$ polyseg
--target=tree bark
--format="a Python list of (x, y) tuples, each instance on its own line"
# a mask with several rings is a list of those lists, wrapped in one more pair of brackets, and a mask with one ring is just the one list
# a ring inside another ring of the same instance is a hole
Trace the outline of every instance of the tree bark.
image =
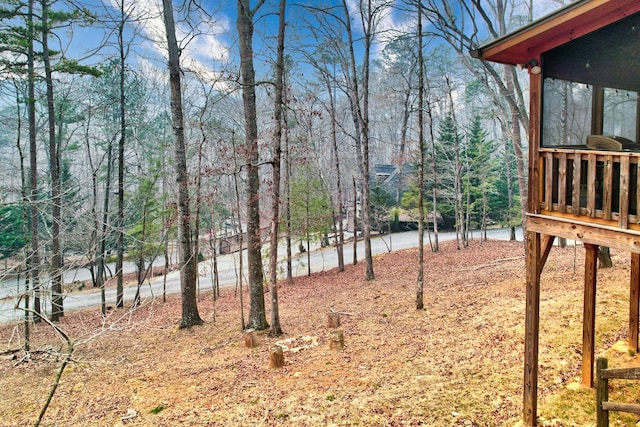
[(120, 21), (118, 27), (118, 43), (120, 63), (119, 84), (119, 103), (120, 135), (118, 143), (118, 184), (117, 231), (116, 250), (117, 254), (116, 267), (117, 284), (116, 285), (116, 307), (120, 308), (124, 307), (124, 279), (123, 275), (124, 247), (124, 192), (125, 180), (124, 176), (125, 164), (125, 151), (127, 124), (126, 117), (126, 103), (125, 84), (126, 70), (125, 66), (126, 54), (123, 36), (125, 28), (127, 17), (125, 9), (125, 0), (120, 0)]
[(275, 131), (274, 136), (274, 151), (272, 184), (273, 188), (272, 195), (272, 208), (270, 230), (269, 279), (271, 303), (271, 336), (278, 336), (282, 334), (279, 316), (277, 281), (279, 222), (281, 167), (282, 153), (281, 141), (282, 137), (282, 123), (284, 80), (284, 49), (285, 27), (285, 16), (286, 0), (280, 0), (279, 11), (279, 21), (275, 89), (274, 112)]
[(424, 308), (424, 226), (425, 222), (424, 207), (424, 181), (425, 155), (424, 132), (424, 74), (422, 28), (422, 12), (420, 7), (418, 7), (417, 31), (418, 41), (419, 80), (418, 93), (418, 120), (419, 134), (418, 138), (419, 150), (418, 177), (418, 269), (417, 280), (416, 309), (420, 310)]
[(52, 222), (51, 226), (52, 244), (52, 249), (50, 270), (51, 280), (51, 321), (57, 321), (64, 315), (62, 292), (62, 254), (60, 241), (61, 209), (61, 197), (60, 192), (61, 188), (60, 175), (60, 155), (56, 135), (55, 106), (52, 70), (48, 42), (50, 26), (49, 17), (49, 7), (48, 0), (42, 0), (42, 26), (41, 30), (46, 89), (48, 125), (49, 169), (51, 184)]
[[(40, 322), (41, 305), (40, 290), (40, 256), (39, 241), (38, 214), (39, 206), (38, 183), (37, 132), (35, 112), (35, 81), (34, 48), (33, 44), (35, 39), (33, 18), (34, 16), (34, 0), (29, 0), (27, 23), (29, 37), (28, 56), (27, 60), (28, 64), (28, 108), (29, 146), (30, 167), (29, 172), (29, 225), (31, 248), (29, 256), (29, 263), (30, 267), (29, 271), (34, 298), (33, 303), (33, 310), (36, 315), (33, 319), (34, 322)], [(29, 311), (28, 297), (26, 300), (26, 307)], [(28, 316), (28, 312), (24, 316)]]
[(198, 313), (196, 293), (197, 256), (193, 252), (191, 230), (188, 183), (188, 176), (186, 160), (186, 149), (184, 135), (184, 124), (182, 102), (179, 51), (175, 31), (175, 25), (172, 4), (171, 0), (163, 0), (163, 14), (168, 46), (169, 70), (171, 90), (171, 105), (174, 146), (176, 180), (178, 188), (178, 228), (179, 256), (182, 305), (182, 316), (179, 328), (186, 328), (204, 323)]
[(609, 247), (598, 246), (598, 253), (597, 253), (599, 264), (599, 268), (609, 268), (613, 267), (613, 263), (611, 258), (610, 249)]
[(361, 76), (362, 93), (359, 89), (358, 76), (356, 68), (353, 35), (351, 27), (351, 19), (346, 0), (342, 1), (345, 17), (345, 21), (350, 59), (350, 70), (349, 95), (356, 133), (356, 148), (358, 160), (358, 167), (362, 189), (361, 198), (362, 224), (365, 258), (365, 280), (375, 280), (370, 236), (371, 232), (369, 181), (369, 116), (368, 112), (369, 106), (369, 62), (371, 46), (373, 35), (373, 12), (371, 8), (371, 0), (369, 0), (366, 8), (362, 7), (362, 0), (359, 4), (361, 9), (364, 35), (364, 57)]
[(245, 147), (247, 159), (247, 250), (249, 277), (250, 307), (248, 322), (248, 326), (256, 330), (264, 330), (269, 326), (266, 320), (261, 252), (260, 223), (260, 211), (258, 134), (256, 112), (255, 75), (253, 60), (253, 46), (252, 42), (254, 27), (253, 21), (255, 14), (265, 0), (259, 0), (255, 7), (251, 9), (249, 0), (238, 0), (237, 6), (238, 14), (236, 23), (239, 36), (239, 44), (241, 63), (241, 79), (245, 126)]

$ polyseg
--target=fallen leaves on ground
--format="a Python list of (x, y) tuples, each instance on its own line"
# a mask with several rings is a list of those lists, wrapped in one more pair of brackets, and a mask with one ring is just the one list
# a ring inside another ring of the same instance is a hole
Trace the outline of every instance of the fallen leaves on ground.
[[(265, 331), (258, 334), (259, 346), (245, 348), (240, 325), (239, 293), (227, 288), (214, 304), (211, 293), (200, 292), (198, 306), (205, 325), (179, 331), (180, 296), (170, 296), (165, 304), (151, 299), (135, 310), (114, 310), (103, 320), (97, 308), (67, 314), (59, 325), (78, 345), (44, 420), (44, 425), (57, 426), (275, 426), (279, 425), (300, 426), (496, 426), (516, 424), (521, 417), (525, 303), (525, 262), (522, 242), (473, 241), (469, 247), (457, 250), (454, 242), (444, 243), (438, 253), (425, 251), (425, 310), (416, 310), (417, 249), (376, 256), (374, 262), (376, 280), (364, 281), (364, 263), (347, 267), (343, 274), (333, 270), (295, 279), (293, 284), (281, 283), (278, 293), (283, 336), (272, 338)], [(553, 248), (543, 275), (541, 299), (539, 410), (542, 425), (595, 425), (593, 391), (579, 387), (582, 331), (583, 249)], [(33, 324), (31, 346), (35, 351), (26, 361), (0, 360), (0, 424), (4, 426), (33, 425), (58, 369), (56, 351), (65, 348), (48, 325)], [(629, 255), (614, 253), (614, 268), (598, 272), (597, 352), (611, 358), (610, 365), (637, 365), (636, 355), (613, 349), (627, 334)], [(339, 311), (345, 346), (343, 351), (330, 350), (327, 317), (330, 311)], [(22, 325), (2, 325), (0, 335), (3, 349), (21, 346)], [(284, 347), (285, 367), (269, 369), (269, 350), (278, 343)], [(634, 425), (634, 418), (619, 418), (620, 425)]]

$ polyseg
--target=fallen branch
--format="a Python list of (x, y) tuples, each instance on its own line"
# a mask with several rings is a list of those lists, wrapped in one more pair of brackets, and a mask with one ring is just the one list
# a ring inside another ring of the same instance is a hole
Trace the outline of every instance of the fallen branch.
[(17, 349), (9, 349), (2, 351), (0, 351), (0, 356), (12, 355), (20, 351), (22, 349), (18, 348), (15, 348)]
[(330, 305), (329, 309), (331, 313), (336, 313), (340, 315), (352, 316), (352, 314), (347, 312), (343, 312), (335, 311)]
[(38, 417), (33, 427), (38, 427), (40, 424), (51, 402), (60, 382), (60, 379), (68, 363), (71, 359), (74, 349), (74, 344), (67, 334), (63, 331), (45, 316), (32, 310), (28, 310), (38, 316), (50, 326), (51, 326), (61, 339), (65, 342), (67, 347), (63, 357), (62, 362), (58, 370), (50, 391)]
[(478, 265), (466, 268), (458, 269), (454, 269), (451, 271), (474, 271), (489, 267), (492, 267), (498, 264), (505, 262), (517, 260), (522, 259), (524, 259), (524, 256), (517, 256), (519, 257), (506, 258), (495, 260), (489, 263), (485, 264)]

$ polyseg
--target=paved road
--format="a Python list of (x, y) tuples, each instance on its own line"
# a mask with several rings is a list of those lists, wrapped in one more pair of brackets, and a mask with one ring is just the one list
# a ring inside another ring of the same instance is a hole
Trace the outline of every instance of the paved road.
[[(373, 255), (417, 246), (417, 230), (389, 235), (376, 236), (371, 240)], [(23, 312), (14, 308), (18, 290), (17, 285), (5, 282), (0, 297), (0, 323), (17, 320), (23, 316)], [(237, 285), (238, 277), (239, 253), (218, 256), (219, 283), (221, 287), (232, 287)], [(97, 306), (101, 305), (101, 293), (97, 290), (93, 292), (82, 292), (66, 294), (64, 302), (66, 312), (84, 308)], [(327, 270), (337, 266), (337, 255), (334, 247), (328, 247), (323, 249), (317, 248), (309, 253), (311, 272), (317, 272)], [(207, 290), (212, 288), (212, 264), (209, 260), (199, 263), (199, 290)], [(141, 295), (142, 299), (162, 296), (163, 290), (163, 278), (159, 277), (144, 285), (141, 289)], [(307, 275), (308, 258), (306, 253), (295, 255), (292, 266), (294, 276)], [(180, 293), (179, 271), (168, 273), (166, 283), (166, 294)], [(509, 238), (507, 229), (497, 229), (488, 231), (489, 239), (505, 240)], [(89, 274), (78, 270), (68, 272), (65, 277), (65, 281), (82, 280), (83, 274)], [(353, 258), (353, 244), (347, 244), (344, 248), (344, 255), (345, 263), (351, 263)], [(116, 297), (114, 288), (110, 288), (105, 291), (107, 305), (113, 305)], [(124, 296), (126, 302), (133, 300), (136, 290), (135, 286), (125, 288)], [(440, 232), (439, 241), (455, 240), (455, 232)], [(358, 259), (362, 260), (364, 256), (363, 242), (359, 241), (357, 251)], [(279, 262), (279, 271), (284, 271), (286, 267), (285, 260)], [(518, 229), (517, 236), (518, 240), (522, 240), (522, 230)], [(472, 232), (472, 238), (480, 238), (479, 232)], [(124, 267), (132, 269), (136, 268), (132, 264)], [(425, 234), (425, 242), (428, 246), (429, 239)], [(245, 252), (245, 275), (246, 279), (246, 250)], [(284, 250), (279, 250), (280, 254), (284, 254)]]

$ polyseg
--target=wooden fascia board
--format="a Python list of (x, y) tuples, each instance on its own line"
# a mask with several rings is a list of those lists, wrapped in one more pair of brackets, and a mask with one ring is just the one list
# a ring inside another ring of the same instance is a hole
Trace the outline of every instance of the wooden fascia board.
[(513, 65), (526, 63), (532, 59), (539, 60), (542, 53), (562, 45), (640, 11), (640, 2), (625, 0), (592, 0), (572, 4), (557, 12), (539, 20), (516, 32), (494, 41), (472, 52), (472, 56), (489, 61)]

